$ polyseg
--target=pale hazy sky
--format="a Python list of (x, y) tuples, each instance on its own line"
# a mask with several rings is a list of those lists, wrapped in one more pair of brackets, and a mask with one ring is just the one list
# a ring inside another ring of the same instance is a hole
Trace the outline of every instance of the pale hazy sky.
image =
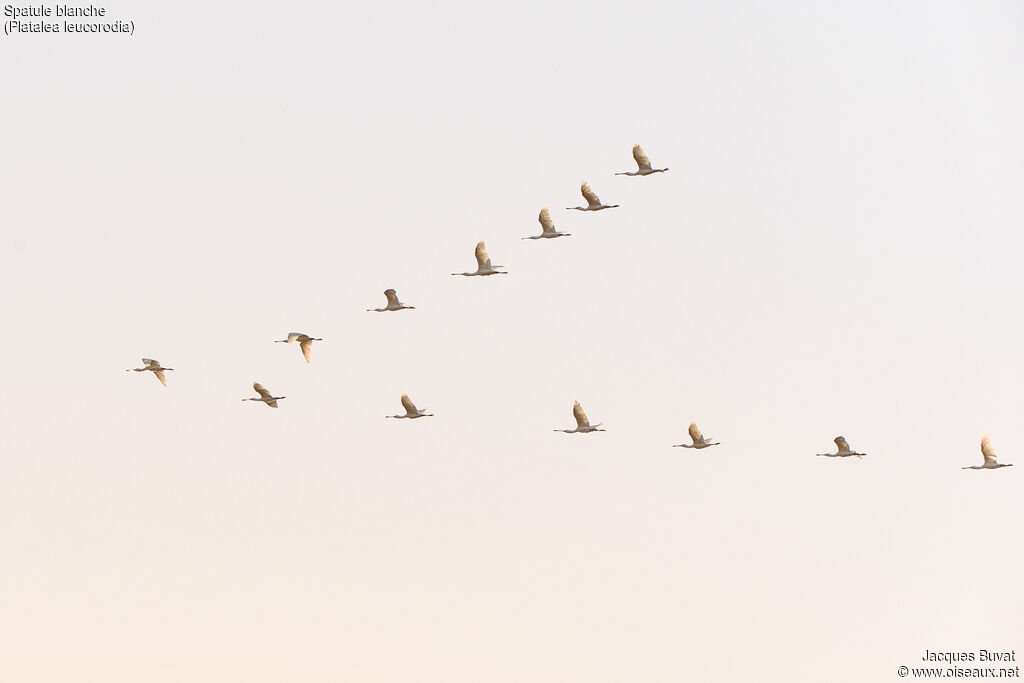
[[(1022, 269), (1024, 245), (1024, 10), (1019, 2), (714, 3), (301, 3), (107, 4), (110, 17), (135, 20), (135, 36), (4, 36), (0, 153), (3, 388), (0, 392), (0, 680), (21, 683), (366, 682), (891, 681), (926, 650), (1024, 649)], [(447, 274), (474, 269), (473, 247), (481, 238), (510, 275), (469, 279)], [(678, 449), (691, 419), (723, 444), (703, 453)], [(527, 242), (543, 204), (570, 238)], [(974, 473), (983, 431), (1012, 469)], [(565, 436), (575, 399), (607, 433)], [(626, 179), (636, 141), (667, 174)], [(320, 337), (308, 367), (295, 347), (272, 343), (294, 329)], [(617, 210), (575, 213), (582, 179)], [(246, 401), (254, 379), (287, 398), (276, 411)], [(403, 391), (436, 418), (390, 421)], [(816, 459), (840, 433), (868, 458)], [(145, 355), (172, 367), (167, 388), (134, 368)], [(389, 286), (417, 310), (375, 315)]]

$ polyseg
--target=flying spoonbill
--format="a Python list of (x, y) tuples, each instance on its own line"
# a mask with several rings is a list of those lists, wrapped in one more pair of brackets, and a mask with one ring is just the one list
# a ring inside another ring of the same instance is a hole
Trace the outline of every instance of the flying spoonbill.
[(638, 166), (637, 172), (619, 172), (615, 175), (638, 176), (644, 176), (667, 171), (669, 168), (657, 169), (652, 168), (651, 163), (649, 159), (639, 144), (634, 144), (632, 151), (633, 156)]
[(278, 408), (277, 401), (286, 398), (285, 396), (275, 397), (258, 382), (254, 382), (253, 387), (255, 391), (259, 394), (260, 398), (251, 398), (241, 399), (244, 401), (260, 401), (272, 408)]
[(298, 341), (300, 346), (301, 351), (307, 363), (311, 362), (311, 346), (313, 341), (320, 341), (323, 339), (317, 338), (313, 338), (303, 333), (291, 332), (285, 340), (275, 340), (275, 343), (293, 343)]
[(571, 233), (563, 233), (556, 230), (553, 222), (550, 216), (548, 207), (544, 206), (540, 212), (538, 219), (542, 227), (542, 234), (520, 238), (533, 240), (547, 238), (554, 238), (571, 235)]
[(125, 370), (129, 371), (141, 372), (146, 371), (152, 371), (159, 381), (166, 387), (167, 385), (164, 371), (172, 371), (175, 369), (161, 367), (159, 361), (151, 359), (142, 358), (142, 361), (145, 365), (145, 367)]
[(478, 268), (476, 272), (451, 273), (452, 275), (473, 276), (486, 276), (496, 274), (507, 274), (507, 272), (497, 270), (498, 268), (505, 267), (500, 265), (496, 266), (492, 266), (491, 261), (486, 249), (484, 241), (480, 241), (477, 245), (475, 251), (475, 256), (478, 264)]
[(573, 414), (577, 423), (577, 428), (571, 430), (563, 429), (558, 429), (552, 430), (567, 433), (587, 433), (597, 431), (607, 431), (599, 428), (602, 423), (594, 425), (590, 425), (587, 415), (578, 401), (574, 401)]
[(984, 459), (984, 464), (980, 465), (964, 467), (961, 469), (972, 469), (976, 470), (985, 469), (994, 469), (1003, 467), (1012, 466), (1012, 464), (1000, 464), (996, 462), (996, 454), (992, 446), (990, 438), (988, 434), (984, 434), (980, 443), (981, 449)]
[(715, 445), (720, 445), (720, 442), (710, 443), (710, 437), (706, 439), (702, 434), (695, 422), (691, 422), (688, 429), (689, 434), (693, 442), (692, 445), (683, 444), (675, 445), (675, 447), (694, 448), (701, 449)]
[(382, 312), (391, 311), (397, 311), (407, 309), (415, 309), (415, 307), (403, 304), (397, 297), (395, 289), (387, 289), (384, 293), (387, 299), (387, 306), (383, 308), (365, 309), (368, 311)]
[(422, 410), (418, 410), (407, 394), (403, 393), (401, 395), (401, 402), (407, 413), (403, 415), (391, 415), (385, 417), (392, 418), (402, 419), (405, 418), (414, 419), (426, 416), (433, 416), (433, 414), (427, 414)]
[(602, 204), (595, 192), (590, 187), (586, 180), (581, 183), (581, 193), (589, 204), (585, 207), (579, 206), (566, 208), (570, 210), (574, 209), (582, 211), (597, 211), (609, 208), (616, 208), (620, 205), (608, 205)]
[(867, 454), (852, 451), (846, 439), (842, 436), (837, 436), (834, 440), (838, 449), (837, 453), (816, 454), (819, 456), (828, 457), (845, 457), (854, 456), (860, 458)]

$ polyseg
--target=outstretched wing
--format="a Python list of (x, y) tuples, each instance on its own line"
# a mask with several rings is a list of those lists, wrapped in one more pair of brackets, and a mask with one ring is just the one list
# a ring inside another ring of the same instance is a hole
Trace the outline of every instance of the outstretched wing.
[(600, 206), (601, 202), (595, 192), (591, 188), (588, 183), (584, 181), (581, 185), (581, 193), (587, 201), (589, 206)]
[(491, 264), (489, 256), (486, 249), (484, 241), (480, 241), (476, 247), (475, 254), (479, 269), (489, 268)]
[(553, 231), (555, 227), (550, 215), (548, 207), (544, 206), (540, 212), (538, 219), (545, 233)]
[(849, 451), (851, 450), (847, 441), (843, 436), (839, 436), (834, 439), (834, 441), (840, 452), (845, 451)]
[(688, 433), (695, 444), (703, 441), (703, 437), (701, 432), (695, 422), (691, 422), (688, 429)]
[(306, 336), (302, 333), (294, 332), (290, 332), (286, 338), (287, 343), (292, 343), (304, 336)]
[(154, 373), (161, 383), (166, 387), (167, 385), (166, 380), (163, 369), (158, 369), (154, 371)]
[(307, 337), (300, 342), (300, 348), (305, 359), (307, 363), (311, 362), (311, 350), (312, 340)]
[(589, 421), (585, 412), (578, 401), (574, 402), (573, 413), (578, 426), (579, 427), (585, 427), (589, 426)]
[(986, 464), (996, 464), (996, 454), (992, 445), (988, 434), (984, 434), (980, 443), (983, 456)]
[(640, 170), (651, 170), (651, 162), (639, 144), (634, 144), (632, 151), (633, 156)]
[(143, 364), (148, 367), (159, 367), (160, 363), (156, 360), (144, 358), (142, 358)]
[(406, 410), (408, 414), (415, 414), (418, 412), (416, 407), (407, 394), (403, 393), (401, 396), (401, 402), (403, 406)]
[(271, 393), (264, 388), (259, 382), (253, 384), (254, 390), (264, 399), (269, 399), (272, 397)]
[(389, 305), (398, 305), (399, 301), (395, 289), (389, 289), (384, 292), (387, 299)]

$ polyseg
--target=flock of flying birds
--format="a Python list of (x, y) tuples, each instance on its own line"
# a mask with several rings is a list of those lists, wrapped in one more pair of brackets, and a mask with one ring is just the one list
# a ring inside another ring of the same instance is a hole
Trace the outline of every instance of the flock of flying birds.
[[(480, 240), (475, 249), (477, 271), (451, 274), (461, 276), (487, 276), (508, 273), (501, 270), (504, 266), (492, 264), (484, 242)], [(643, 176), (666, 172), (669, 168), (653, 168), (649, 159), (638, 143), (632, 149), (633, 157), (638, 167), (636, 171), (619, 172), (614, 175)], [(577, 426), (573, 429), (554, 429), (561, 432), (574, 434), (604, 431), (599, 423), (591, 425), (587, 415), (579, 402), (574, 401), (573, 413)], [(567, 210), (596, 211), (618, 207), (618, 204), (604, 204), (586, 181), (581, 183), (581, 193), (587, 202), (586, 206), (566, 207)], [(984, 464), (965, 467), (961, 469), (996, 469), (1013, 465), (998, 463), (989, 436), (984, 434), (980, 443)], [(531, 240), (557, 238), (571, 235), (556, 230), (548, 208), (544, 206), (538, 218), (542, 228), (541, 234), (521, 238)], [(312, 342), (323, 340), (292, 331), (285, 340), (276, 340), (276, 343), (298, 344), (307, 363), (311, 362)], [(721, 444), (703, 436), (696, 423), (691, 422), (688, 429), (692, 444), (677, 444), (676, 447), (700, 449)], [(278, 401), (287, 397), (275, 396), (257, 381), (252, 386), (259, 396), (241, 399), (245, 401), (259, 401), (272, 408), (278, 408)], [(859, 459), (867, 453), (853, 451), (844, 436), (838, 436), (833, 440), (837, 447), (837, 453), (818, 453), (822, 457), (855, 457)], [(400, 398), (406, 414), (385, 416), (400, 419), (414, 419), (433, 415), (417, 408), (407, 394), (403, 393)], [(385, 307), (365, 310), (376, 312), (387, 312), (416, 309), (399, 301), (395, 289), (387, 289), (384, 293), (388, 302)], [(137, 372), (151, 371), (166, 388), (166, 372), (175, 369), (162, 367), (158, 360), (142, 358), (145, 367), (128, 369)]]

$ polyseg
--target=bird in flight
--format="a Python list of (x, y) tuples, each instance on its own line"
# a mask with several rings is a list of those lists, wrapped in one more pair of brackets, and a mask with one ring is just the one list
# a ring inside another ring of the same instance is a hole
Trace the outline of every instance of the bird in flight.
[(652, 168), (651, 163), (649, 159), (639, 144), (634, 144), (632, 151), (633, 157), (638, 166), (638, 170), (634, 172), (619, 172), (615, 175), (638, 176), (644, 176), (664, 172), (669, 170), (668, 168), (658, 169)]
[(270, 392), (265, 389), (260, 383), (254, 381), (253, 388), (259, 394), (259, 398), (246, 398), (241, 400), (246, 401), (260, 401), (272, 408), (277, 408), (278, 406), (277, 401), (287, 397), (282, 396), (278, 397), (272, 396)]
[(848, 457), (853, 456), (860, 458), (867, 454), (852, 451), (846, 439), (842, 436), (837, 436), (834, 440), (838, 449), (837, 453), (816, 454), (819, 456), (828, 457)]
[(477, 245), (475, 251), (475, 256), (478, 264), (478, 268), (476, 272), (451, 273), (452, 275), (473, 276), (486, 276), (496, 274), (507, 274), (507, 271), (496, 270), (505, 266), (498, 265), (493, 267), (486, 249), (484, 241), (480, 241)]
[(992, 446), (990, 438), (988, 434), (984, 434), (980, 443), (981, 449), (983, 455), (984, 463), (980, 465), (964, 467), (961, 469), (972, 469), (976, 470), (985, 469), (994, 469), (1004, 467), (1012, 466), (1012, 464), (999, 464), (996, 460), (996, 454)]
[(609, 208), (616, 208), (620, 205), (608, 205), (602, 204), (595, 192), (591, 188), (585, 180), (581, 185), (581, 193), (588, 203), (586, 207), (579, 206), (573, 207), (565, 207), (570, 210), (573, 209), (583, 211), (597, 211)]
[(433, 416), (433, 414), (428, 414), (423, 411), (425, 410), (418, 410), (407, 394), (403, 393), (401, 395), (401, 402), (407, 413), (403, 415), (391, 415), (385, 417), (401, 419), (405, 418), (414, 419), (426, 416)]
[(151, 359), (142, 358), (142, 362), (144, 363), (144, 367), (125, 370), (138, 372), (149, 371), (153, 372), (159, 381), (166, 387), (167, 385), (166, 379), (164, 373), (166, 371), (172, 371), (175, 369), (161, 367), (159, 361)]
[(395, 289), (387, 289), (384, 293), (387, 299), (387, 304), (385, 308), (365, 309), (368, 311), (382, 312), (391, 311), (396, 311), (408, 309), (415, 309), (415, 307), (403, 304), (397, 297)]
[(691, 422), (688, 429), (691, 438), (693, 442), (693, 445), (683, 444), (675, 445), (675, 447), (694, 448), (701, 449), (715, 445), (720, 445), (720, 442), (710, 443), (710, 437), (706, 439), (702, 434), (695, 422)]
[(323, 339), (317, 338), (313, 338), (303, 333), (291, 332), (285, 340), (276, 340), (275, 343), (293, 343), (298, 341), (300, 346), (301, 351), (307, 363), (311, 362), (311, 346), (313, 341), (320, 341)]
[(520, 239), (528, 239), (532, 240), (550, 238), (554, 238), (571, 235), (571, 233), (563, 233), (556, 230), (547, 206), (544, 206), (540, 212), (538, 219), (542, 227), (542, 233), (538, 235), (524, 237)]
[(607, 431), (599, 428), (602, 423), (591, 425), (585, 412), (579, 402), (575, 400), (573, 408), (573, 414), (578, 426), (573, 430), (563, 429), (558, 429), (552, 430), (567, 433), (586, 433), (598, 431)]

